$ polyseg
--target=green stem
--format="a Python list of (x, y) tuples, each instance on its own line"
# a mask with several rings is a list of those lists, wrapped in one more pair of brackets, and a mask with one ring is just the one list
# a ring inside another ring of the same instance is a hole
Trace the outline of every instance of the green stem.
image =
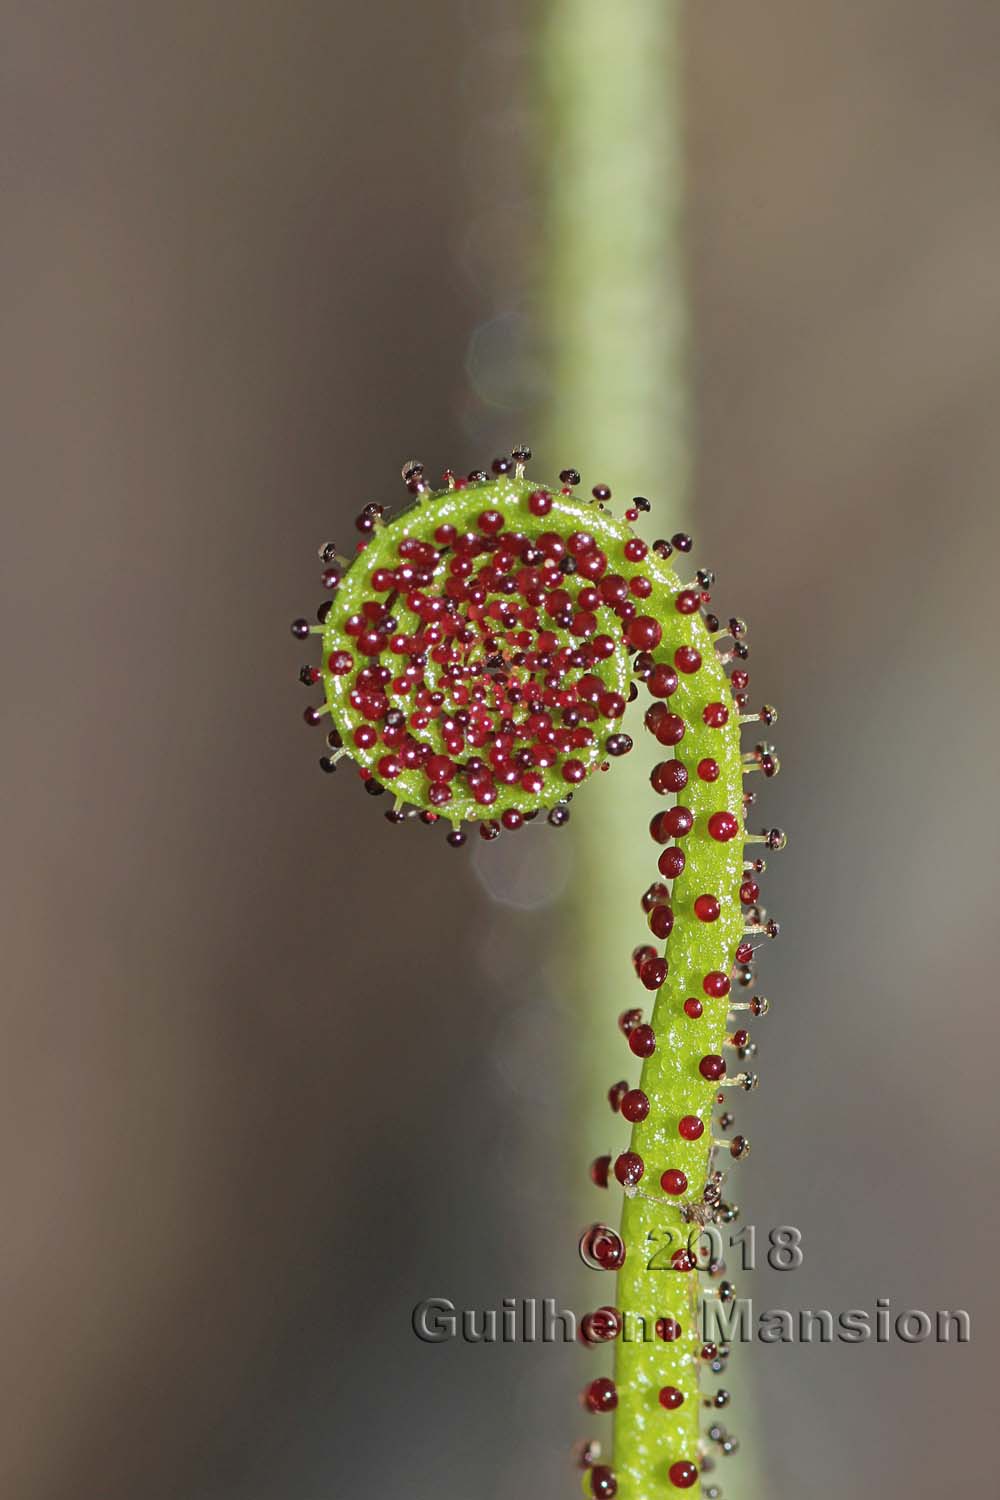
[[(696, 633), (704, 664), (693, 680), (682, 677), (669, 705), (687, 724), (686, 736), (674, 752), (688, 770), (688, 782), (680, 799), (696, 819), (691, 833), (682, 840), (687, 863), (670, 891), (675, 927), (668, 944), (670, 971), (656, 998), (651, 1020), (657, 1049), (643, 1065), (640, 1086), (650, 1102), (647, 1118), (634, 1126), (630, 1149), (641, 1157), (646, 1168), (640, 1186), (651, 1196), (626, 1198), (621, 1224), (627, 1259), (618, 1277), (617, 1301), (622, 1312), (642, 1316), (651, 1335), (658, 1319), (667, 1316), (681, 1325), (677, 1339), (622, 1340), (616, 1345), (615, 1374), (619, 1402), (615, 1416), (613, 1465), (618, 1479), (620, 1500), (651, 1500), (670, 1492), (669, 1471), (677, 1461), (696, 1462), (700, 1429), (699, 1356), (701, 1338), (698, 1272), (672, 1269), (673, 1254), (698, 1240), (698, 1225), (683, 1216), (698, 1201), (708, 1176), (715, 1086), (701, 1075), (698, 1064), (706, 1054), (724, 1054), (729, 999), (708, 997), (702, 981), (711, 972), (728, 975), (744, 928), (738, 894), (744, 855), (741, 837), (720, 844), (707, 831), (708, 816), (718, 809), (741, 810), (742, 789), (738, 728), (726, 735), (726, 754), (720, 750), (722, 731), (704, 725), (701, 710), (714, 692), (719, 701), (730, 702), (728, 683), (699, 619)], [(721, 913), (714, 923), (699, 922), (693, 903), (704, 892), (720, 897)], [(673, 1199), (659, 1187), (662, 1173), (675, 1168), (685, 1173), (690, 1189)], [(678, 1121), (687, 1115), (703, 1120), (704, 1134), (693, 1143), (679, 1136)], [(720, 768), (717, 781), (705, 782), (695, 769), (704, 757), (713, 757)], [(658, 1397), (663, 1387), (674, 1387), (684, 1399), (677, 1409), (665, 1410)], [(702, 1003), (703, 1015), (692, 1020), (683, 1005), (690, 996)]]

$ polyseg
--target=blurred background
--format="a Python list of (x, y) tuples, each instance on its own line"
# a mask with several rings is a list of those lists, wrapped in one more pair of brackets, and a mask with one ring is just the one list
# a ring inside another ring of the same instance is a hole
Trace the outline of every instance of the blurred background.
[[(761, 820), (791, 831), (766, 887), (784, 936), (762, 956), (761, 1091), (738, 1112), (755, 1145), (737, 1191), (745, 1222), (803, 1230), (803, 1268), (740, 1280), (758, 1307), (968, 1309), (971, 1345), (756, 1346), (742, 1354), (730, 1424), (747, 1451), (720, 1475), (727, 1496), (920, 1496), (996, 1490), (988, 1417), (997, 1316), (995, 905), (997, 700), (991, 664), (1000, 469), (1000, 12), (985, 0), (690, 4), (433, 0), (421, 6), (37, 0), (3, 6), (3, 293), (5, 853), (2, 1128), (0, 1494), (21, 1500), (316, 1500), (334, 1493), (445, 1498), (577, 1495), (567, 1448), (587, 1431), (575, 1394), (597, 1366), (575, 1347), (421, 1345), (409, 1329), (413, 1303), (434, 1295), (483, 1309), (508, 1296), (552, 1296), (583, 1311), (596, 1295), (574, 1252), (579, 1225), (596, 1216), (585, 1165), (613, 1140), (601, 1092), (622, 1070), (615, 1016), (635, 998), (628, 962), (651, 865), (637, 783), (556, 833), (452, 852), (432, 830), (389, 827), (352, 779), (319, 774), (287, 621), (318, 603), (315, 545), (348, 535), (361, 502), (402, 500), (401, 460), (468, 470), (527, 438), (543, 478), (572, 462), (586, 479), (653, 496), (655, 532), (691, 528), (722, 609), (751, 617), (754, 694), (781, 706), (782, 780), (761, 793)], [(602, 921), (606, 970), (586, 945)]]

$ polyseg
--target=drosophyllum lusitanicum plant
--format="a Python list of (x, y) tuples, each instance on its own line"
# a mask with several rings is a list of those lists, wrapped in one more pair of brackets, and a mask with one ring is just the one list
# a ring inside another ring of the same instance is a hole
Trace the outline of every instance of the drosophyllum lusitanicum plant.
[(742, 750), (741, 726), (770, 727), (774, 709), (748, 710), (745, 623), (710, 613), (711, 572), (687, 573), (688, 536), (646, 543), (631, 528), (650, 503), (635, 497), (619, 519), (606, 484), (580, 494), (580, 475), (568, 468), (550, 485), (526, 478), (530, 452), (523, 447), (464, 479), (447, 471), (436, 490), (415, 461), (402, 469), (410, 500), (391, 520), (382, 505), (366, 504), (355, 522), (361, 535), (353, 558), (322, 546), (324, 600), (315, 623), (293, 621), (295, 638), (318, 637), (320, 661), (302, 668), (301, 681), (324, 691), (304, 720), (327, 731), (323, 770), (353, 759), (367, 791), (392, 797), (387, 819), (444, 823), (450, 846), (464, 845), (470, 824), (489, 842), (543, 816), (555, 827), (569, 820), (569, 802), (588, 775), (634, 749), (624, 725), (632, 700), (659, 754), (649, 780), (660, 805), (649, 823), (659, 874), (640, 899), (650, 937), (631, 953), (636, 984), (654, 996), (651, 1016), (631, 1006), (618, 1019), (627, 1047), (642, 1064), (639, 1086), (613, 1085), (609, 1103), (633, 1126), (629, 1150), (592, 1162), (589, 1175), (599, 1189), (624, 1191), (620, 1230), (596, 1222), (580, 1237), (580, 1255), (596, 1272), (617, 1274), (616, 1293), (580, 1320), (584, 1342), (614, 1345), (614, 1374), (589, 1380), (582, 1401), (590, 1414), (614, 1414), (613, 1445), (586, 1440), (577, 1450), (585, 1495), (650, 1500), (704, 1483), (710, 1496), (713, 1453), (734, 1448), (716, 1413), (730, 1398), (717, 1384), (729, 1350), (703, 1340), (704, 1300), (733, 1298), (710, 1231), (735, 1215), (722, 1192), (726, 1166), (749, 1153), (747, 1138), (733, 1134), (726, 1090), (754, 1088), (757, 1075), (731, 1068), (754, 1054), (743, 1015), (763, 1016), (769, 1003), (752, 993), (754, 945), (778, 932), (758, 905), (762, 851), (784, 847), (779, 829), (747, 832), (747, 773), (775, 776), (780, 763), (767, 742)]

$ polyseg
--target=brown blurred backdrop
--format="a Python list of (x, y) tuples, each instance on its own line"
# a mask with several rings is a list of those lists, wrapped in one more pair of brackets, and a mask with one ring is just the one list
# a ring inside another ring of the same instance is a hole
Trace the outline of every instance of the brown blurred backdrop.
[[(314, 545), (346, 532), (360, 500), (396, 497), (400, 459), (471, 468), (523, 435), (532, 412), (558, 424), (558, 393), (518, 350), (542, 215), (530, 169), (532, 9), (448, 0), (421, 6), (36, 0), (3, 7), (3, 295), (5, 826), (0, 1494), (15, 1500), (314, 1500), (333, 1494), (486, 1497), (577, 1494), (565, 1461), (584, 1364), (578, 1350), (419, 1346), (408, 1328), (412, 1303), (435, 1293), (478, 1308), (510, 1295), (577, 1297), (572, 1124), (579, 1094), (560, 1064), (574, 1009), (548, 959), (577, 833), (555, 836), (528, 911), (504, 903), (425, 830), (391, 830), (351, 782), (316, 772), (286, 621), (314, 601)], [(993, 611), (1000, 445), (1000, 12), (988, 2), (700, 0), (687, 11), (688, 241), (694, 302), (698, 553), (720, 572), (720, 602), (753, 618), (756, 690), (781, 705), (784, 774), (766, 809), (794, 835), (771, 889), (786, 935), (767, 955), (762, 1095), (749, 1106), (755, 1153), (740, 1194), (757, 1226), (794, 1222), (806, 1237), (802, 1271), (756, 1277), (758, 1306), (969, 1308), (972, 1345), (756, 1349), (743, 1367), (754, 1388), (762, 1495), (921, 1497), (996, 1486), (986, 1427), (996, 1327), (995, 854)], [(538, 453), (543, 472), (576, 456)]]

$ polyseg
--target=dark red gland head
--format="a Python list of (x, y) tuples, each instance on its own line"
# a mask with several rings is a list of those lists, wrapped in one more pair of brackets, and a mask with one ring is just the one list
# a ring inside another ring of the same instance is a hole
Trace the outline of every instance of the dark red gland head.
[(683, 872), (686, 862), (686, 857), (683, 850), (677, 847), (672, 847), (664, 850), (659, 857), (657, 864), (660, 872), (666, 879), (675, 879)]
[(626, 634), (629, 645), (638, 651), (651, 650), (658, 646), (662, 637), (662, 631), (660, 625), (652, 616), (638, 615), (627, 625)]
[(668, 973), (668, 964), (666, 959), (660, 956), (645, 961), (640, 968), (639, 976), (644, 987), (651, 991), (658, 990), (662, 985)]
[(637, 1024), (631, 1030), (628, 1035), (629, 1046), (634, 1055), (642, 1059), (647, 1058), (652, 1055), (656, 1048), (656, 1040), (653, 1028), (647, 1024)]
[(694, 823), (693, 815), (688, 808), (681, 806), (675, 806), (660, 814), (662, 828), (668, 831), (669, 835), (674, 838), (681, 838), (690, 833)]
[(679, 1169), (668, 1169), (661, 1176), (661, 1186), (666, 1193), (673, 1196), (679, 1196), (687, 1190), (688, 1182), (686, 1174)]
[(674, 922), (674, 913), (669, 905), (662, 904), (654, 907), (648, 917), (649, 925), (654, 935), (663, 940), (669, 936), (673, 928)]
[(623, 1117), (631, 1123), (637, 1123), (645, 1119), (649, 1112), (649, 1100), (646, 1094), (639, 1088), (628, 1090), (622, 1100), (620, 1110)]
[(655, 882), (648, 887), (641, 900), (642, 909), (648, 915), (655, 906), (669, 900), (669, 888), (661, 882)]
[(582, 1232), (578, 1247), (581, 1259), (590, 1269), (609, 1270), (617, 1270), (624, 1264), (626, 1252), (623, 1241), (615, 1230), (601, 1223), (595, 1223)]
[(584, 1342), (593, 1343), (610, 1342), (617, 1338), (621, 1331), (622, 1323), (621, 1316), (617, 1309), (609, 1306), (603, 1306), (584, 1316), (581, 1322), (580, 1334)]
[(610, 1500), (617, 1495), (618, 1489), (617, 1481), (611, 1468), (605, 1465), (595, 1465), (590, 1471), (590, 1478), (591, 1492), (595, 1500)]
[(583, 1392), (583, 1402), (587, 1409), (595, 1414), (606, 1413), (616, 1409), (618, 1402), (617, 1390), (614, 1382), (610, 1378), (602, 1377), (590, 1382)]
[(611, 1166), (611, 1155), (604, 1155), (595, 1158), (590, 1167), (590, 1177), (593, 1184), (606, 1189), (609, 1184), (609, 1177)]
[(672, 667), (665, 663), (659, 663), (654, 666), (645, 679), (648, 690), (654, 698), (663, 699), (670, 697), (677, 689), (679, 680), (677, 673)]
[(665, 1386), (659, 1391), (658, 1398), (660, 1405), (667, 1410), (674, 1410), (683, 1404), (685, 1398), (683, 1393), (674, 1386)]
[(663, 794), (678, 793), (686, 787), (688, 780), (688, 770), (681, 761), (675, 759), (668, 761), (661, 762), (655, 765), (650, 775), (650, 782), (656, 792)]
[(636, 1153), (629, 1151), (620, 1154), (615, 1160), (614, 1173), (619, 1183), (624, 1187), (634, 1187), (641, 1179), (645, 1169), (645, 1165), (641, 1157)]
[(633, 966), (637, 974), (641, 974), (642, 967), (648, 961), (657, 957), (656, 949), (649, 944), (643, 944), (636, 947), (631, 954)]
[(708, 830), (712, 838), (720, 842), (726, 842), (735, 837), (739, 831), (739, 822), (736, 816), (727, 810), (722, 810), (711, 815), (708, 822)]
[(683, 1459), (672, 1464), (668, 1472), (671, 1484), (676, 1488), (683, 1489), (691, 1488), (698, 1480), (698, 1470), (694, 1463)]

